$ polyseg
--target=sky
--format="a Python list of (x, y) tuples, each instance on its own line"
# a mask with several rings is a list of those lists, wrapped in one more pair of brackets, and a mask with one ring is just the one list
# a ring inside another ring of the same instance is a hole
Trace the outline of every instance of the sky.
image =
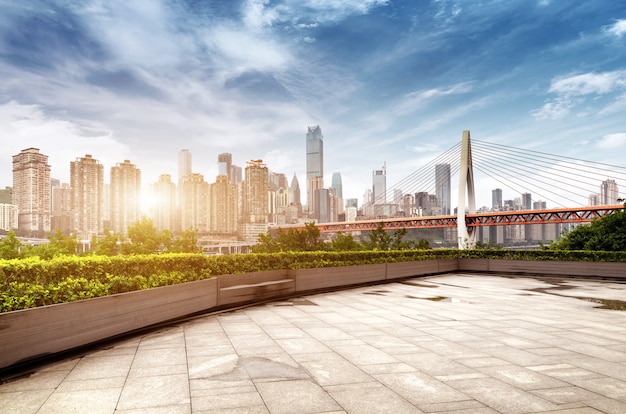
[[(325, 185), (330, 186), (333, 172), (342, 174), (344, 198), (357, 198), (361, 204), (365, 190), (372, 187), (372, 171), (386, 165), (388, 188), (460, 142), (463, 130), (471, 130), (471, 139), (620, 166), (626, 165), (626, 2), (610, 0), (569, 1), (547, 0), (244, 0), (136, 0), (0, 1), (0, 188), (12, 185), (12, 156), (33, 146), (49, 157), (53, 177), (69, 183), (69, 163), (89, 153), (103, 164), (107, 183), (110, 167), (127, 159), (141, 168), (143, 185), (156, 182), (161, 173), (177, 178), (177, 154), (182, 148), (192, 151), (193, 171), (203, 174), (207, 182), (215, 182), (218, 153), (232, 153), (233, 163), (244, 167), (247, 160), (262, 159), (271, 171), (297, 177), (305, 189), (306, 127), (318, 125), (323, 129)], [(476, 177), (477, 204), (491, 205), (491, 190), (499, 185), (486, 177)]]

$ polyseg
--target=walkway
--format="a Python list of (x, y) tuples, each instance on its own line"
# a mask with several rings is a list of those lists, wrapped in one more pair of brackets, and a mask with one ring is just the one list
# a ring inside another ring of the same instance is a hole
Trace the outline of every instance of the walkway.
[(0, 412), (5, 413), (402, 413), (626, 413), (626, 312), (595, 308), (600, 305), (583, 298), (626, 299), (626, 284), (612, 282), (457, 274), (407, 280), (403, 282), (315, 295), (191, 319), (157, 331), (119, 340), (105, 348), (92, 349), (79, 356), (43, 366), (30, 375), (0, 384)]

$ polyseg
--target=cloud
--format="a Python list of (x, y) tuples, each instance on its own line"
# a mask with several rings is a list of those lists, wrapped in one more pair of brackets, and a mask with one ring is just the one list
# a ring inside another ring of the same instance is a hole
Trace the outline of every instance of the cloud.
[(594, 73), (589, 73), (553, 79), (548, 92), (568, 96), (573, 96), (593, 94), (606, 94), (614, 91), (626, 87), (626, 71), (612, 71), (614, 72)]
[[(552, 120), (561, 119), (568, 115), (574, 107), (584, 102), (588, 96), (608, 96), (626, 89), (626, 70), (597, 73), (592, 72), (576, 75), (558, 77), (552, 79), (548, 92), (557, 95), (557, 97), (546, 103), (542, 108), (531, 111), (531, 115), (540, 120), (550, 119)], [(615, 106), (621, 106), (621, 100), (618, 96), (611, 105), (597, 111), (600, 114), (613, 112)], [(595, 104), (596, 107), (601, 105)]]
[(615, 133), (609, 134), (604, 136), (596, 142), (597, 148), (608, 149), (618, 148), (626, 146), (626, 133)]
[(625, 34), (626, 34), (626, 19), (620, 19), (622, 20), (618, 20), (612, 25), (606, 29), (606, 32), (610, 34), (620, 38)]

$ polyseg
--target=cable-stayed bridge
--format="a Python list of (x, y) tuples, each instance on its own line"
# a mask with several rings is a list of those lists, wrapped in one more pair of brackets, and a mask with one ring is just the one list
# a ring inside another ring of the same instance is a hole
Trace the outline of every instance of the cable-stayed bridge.
[[(376, 197), (376, 202), (380, 204), (401, 204), (396, 195), (412, 195), (415, 201), (412, 209), (403, 211), (395, 217), (385, 216), (376, 219), (329, 223), (315, 223), (321, 232), (345, 232), (373, 230), (381, 225), (387, 230), (406, 228), (456, 228), (459, 249), (475, 244), (476, 228), (486, 226), (493, 226), (588, 222), (625, 207), (615, 200), (625, 198), (626, 180), (626, 167), (576, 159), (562, 156), (479, 141), (470, 141), (469, 131), (464, 131), (461, 142), (387, 189), (385, 195)], [(494, 200), (491, 208), (476, 209), (475, 185), (478, 181), (482, 191), (490, 191), (498, 186), (500, 199)], [(502, 205), (501, 187), (522, 197), (519, 204)], [(437, 208), (424, 213), (424, 205), (418, 205), (418, 194), (428, 195), (438, 204)], [(451, 206), (451, 183), (458, 178), (458, 197), (456, 206)], [(547, 202), (559, 207), (546, 209)], [(442, 178), (440, 170), (450, 171)], [(433, 210), (440, 212), (431, 216)]]

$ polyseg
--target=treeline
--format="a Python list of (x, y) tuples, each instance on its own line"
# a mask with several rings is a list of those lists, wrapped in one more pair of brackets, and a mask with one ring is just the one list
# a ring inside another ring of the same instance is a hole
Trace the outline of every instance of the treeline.
[(334, 251), (338, 252), (349, 251), (376, 251), (399, 250), (411, 250), (415, 249), (422, 250), (431, 248), (429, 242), (425, 240), (404, 240), (407, 233), (407, 229), (399, 229), (390, 234), (384, 229), (382, 222), (368, 234), (368, 238), (360, 242), (356, 241), (351, 234), (337, 233), (329, 243), (321, 239), (320, 230), (312, 223), (306, 223), (304, 229), (290, 229), (286, 231), (281, 228), (277, 229), (277, 236), (269, 233), (259, 235), (258, 244), (253, 247), (252, 252), (257, 253), (300, 252), (309, 251)]
[[(128, 227), (127, 236), (105, 230), (105, 236), (100, 239), (95, 237), (90, 241), (89, 250), (80, 253), (80, 255), (102, 255), (106, 256), (147, 254), (168, 253), (200, 253), (201, 250), (197, 242), (197, 234), (195, 230), (188, 230), (176, 235), (168, 230), (158, 232), (151, 219), (143, 218)], [(48, 237), (49, 242), (36, 246), (22, 243), (11, 230), (0, 242), (0, 259), (14, 259), (36, 257), (48, 260), (58, 256), (77, 255), (79, 244), (75, 236), (68, 236), (58, 229)]]

